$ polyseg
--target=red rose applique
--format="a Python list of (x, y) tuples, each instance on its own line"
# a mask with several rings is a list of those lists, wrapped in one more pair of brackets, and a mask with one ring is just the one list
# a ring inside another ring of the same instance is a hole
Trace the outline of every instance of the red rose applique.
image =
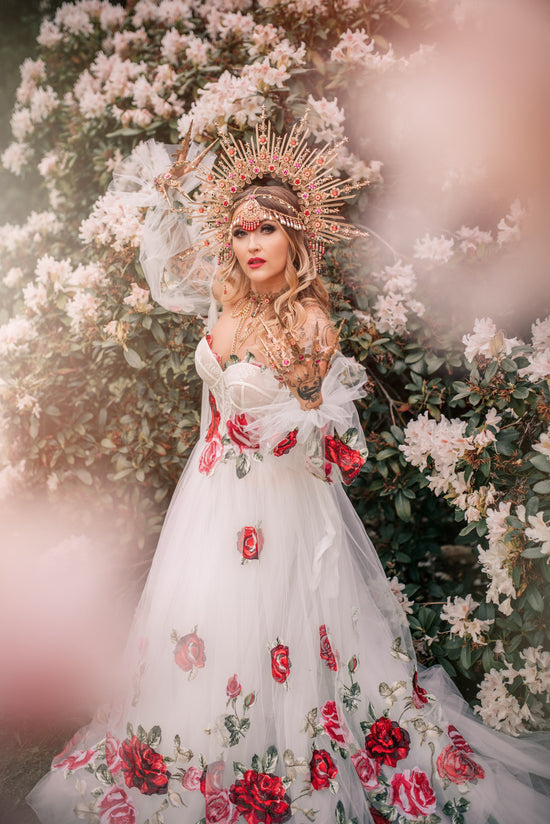
[(448, 735), (452, 742), (455, 748), (462, 750), (468, 753), (473, 753), (473, 749), (469, 745), (454, 725), (448, 725)]
[(350, 757), (353, 763), (359, 779), (362, 785), (365, 789), (370, 790), (377, 788), (379, 784), (379, 777), (382, 767), (381, 763), (371, 758), (365, 750), (359, 750)]
[(64, 769), (72, 771), (82, 768), (91, 762), (95, 757), (98, 752), (94, 749), (90, 749), (85, 751), (75, 751), (69, 756), (53, 765), (53, 769)]
[(389, 804), (395, 807), (408, 818), (416, 819), (420, 816), (427, 816), (436, 810), (436, 797), (433, 789), (425, 772), (416, 767), (411, 770), (405, 770), (392, 776), (389, 798)]
[(114, 775), (122, 769), (122, 764), (121, 745), (119, 740), (107, 732), (105, 742), (105, 754), (107, 766), (111, 774)]
[(426, 689), (423, 688), (418, 685), (418, 675), (415, 670), (413, 677), (412, 682), (413, 689), (412, 698), (415, 708), (419, 709), (423, 706), (428, 703), (427, 693)]
[(126, 793), (121, 787), (115, 787), (108, 792), (99, 802), (100, 824), (136, 824), (135, 810), (130, 802)]
[(365, 459), (358, 450), (355, 450), (337, 438), (328, 435), (325, 439), (325, 456), (327, 460), (339, 467), (342, 477), (343, 482), (348, 486), (358, 474), (365, 463)]
[(242, 555), (243, 562), (251, 560), (257, 560), (263, 547), (264, 540), (262, 529), (251, 526), (246, 526), (238, 532), (237, 542), (238, 548)]
[(272, 676), (275, 681), (281, 684), (286, 684), (290, 672), (291, 664), (289, 656), (289, 648), (277, 639), (275, 645), (270, 649), (271, 659), (271, 666)]
[(220, 435), (216, 432), (209, 441), (206, 441), (201, 453), (199, 460), (199, 472), (208, 476), (212, 473), (215, 466), (223, 453), (223, 447)]
[(127, 788), (136, 787), (143, 795), (166, 794), (170, 775), (167, 769), (162, 756), (145, 743), (141, 742), (135, 734), (129, 739), (123, 741), (121, 746), (122, 768)]
[(286, 437), (281, 440), (273, 449), (273, 454), (276, 456), (281, 456), (286, 454), (296, 445), (297, 439), (297, 434), (298, 430), (294, 429), (288, 433)]
[(337, 671), (338, 667), (337, 659), (333, 651), (327, 632), (326, 625), (322, 624), (319, 628), (320, 640), (320, 656), (322, 660), (324, 660), (328, 668), (333, 671)]
[(237, 808), (248, 824), (281, 824), (287, 821), (291, 816), (290, 800), (286, 793), (281, 780), (278, 776), (247, 770), (242, 779), (236, 781), (230, 789), (230, 800)]
[(190, 791), (196, 791), (200, 789), (200, 782), (204, 771), (191, 765), (186, 771), (181, 779), (181, 783), (184, 788)]
[(340, 719), (336, 703), (332, 700), (327, 700), (320, 710), (320, 714), (321, 720), (324, 730), (332, 740), (339, 744), (346, 744), (350, 739), (350, 732), (345, 723)]
[(212, 440), (214, 436), (218, 434), (219, 425), (221, 418), (221, 416), (218, 410), (213, 394), (209, 391), (209, 401), (211, 413), (211, 417), (209, 427), (205, 439), (208, 442)]
[(379, 761), (384, 765), (395, 767), (397, 762), (407, 756), (410, 746), (410, 737), (407, 731), (397, 723), (384, 716), (373, 723), (365, 740), (365, 748), (369, 756)]
[(478, 779), (483, 779), (485, 775), (483, 768), (474, 761), (469, 752), (463, 749), (459, 749), (453, 745), (449, 745), (442, 750), (437, 759), (437, 771), (442, 778), (458, 785), (468, 782), (477, 782)]
[(209, 824), (237, 824), (240, 817), (240, 812), (239, 808), (235, 806), (231, 800), (229, 790), (221, 789), (216, 792), (207, 795), (205, 801), (206, 821)]
[(185, 672), (190, 673), (190, 677), (194, 677), (197, 669), (204, 668), (206, 661), (204, 642), (197, 634), (196, 629), (177, 640), (174, 652), (175, 663)]
[(228, 419), (227, 424), (227, 431), (230, 439), (240, 452), (244, 450), (259, 450), (259, 444), (256, 437), (252, 436), (249, 430), (250, 422), (245, 412)]
[(319, 790), (330, 787), (330, 781), (336, 778), (338, 771), (329, 754), (326, 750), (314, 750), (310, 763), (311, 784), (314, 790)]
[(229, 700), (236, 698), (241, 694), (242, 688), (241, 684), (236, 674), (229, 678), (227, 683), (226, 690), (226, 694)]
[(372, 817), (374, 824), (391, 824), (391, 822), (378, 810), (372, 807), (369, 807), (369, 811)]

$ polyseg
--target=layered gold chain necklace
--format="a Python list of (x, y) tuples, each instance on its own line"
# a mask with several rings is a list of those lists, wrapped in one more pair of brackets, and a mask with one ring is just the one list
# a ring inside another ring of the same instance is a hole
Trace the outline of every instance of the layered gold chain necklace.
[(231, 349), (231, 356), (235, 356), (243, 343), (253, 334), (260, 324), (262, 313), (281, 295), (288, 290), (286, 286), (284, 289), (275, 294), (270, 293), (258, 294), (251, 292), (243, 300), (236, 310), (232, 313), (232, 317), (239, 319), (234, 332)]

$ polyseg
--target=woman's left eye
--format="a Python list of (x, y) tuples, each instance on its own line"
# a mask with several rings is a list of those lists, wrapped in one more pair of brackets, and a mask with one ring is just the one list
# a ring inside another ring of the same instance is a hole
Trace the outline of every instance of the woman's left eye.
[(274, 225), (270, 224), (263, 224), (260, 230), (264, 233), (268, 233), (268, 234), (272, 233), (276, 231), (276, 227)]

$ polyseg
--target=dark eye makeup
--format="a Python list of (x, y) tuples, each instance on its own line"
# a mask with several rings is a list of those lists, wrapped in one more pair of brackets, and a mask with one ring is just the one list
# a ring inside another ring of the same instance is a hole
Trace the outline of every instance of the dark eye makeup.
[[(260, 231), (265, 234), (271, 234), (276, 231), (277, 227), (274, 223), (265, 222), (260, 225)], [(239, 227), (235, 227), (232, 234), (232, 238), (239, 239), (244, 237), (249, 233), (243, 229)]]

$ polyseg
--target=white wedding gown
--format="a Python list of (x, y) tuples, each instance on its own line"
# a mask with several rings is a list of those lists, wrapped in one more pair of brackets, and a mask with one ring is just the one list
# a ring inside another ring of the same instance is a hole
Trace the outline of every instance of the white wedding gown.
[(364, 461), (354, 400), (360, 396), (365, 373), (355, 362), (336, 355), (324, 383), (321, 409), (304, 413), (270, 370), (246, 359), (222, 368), (206, 337), (197, 345), (196, 368), (211, 392), (211, 414), (172, 501), (126, 650), (127, 689), (109, 710), (102, 710), (54, 761), (50, 772), (27, 798), (44, 824), (84, 821), (102, 824), (178, 824), (256, 822), (368, 823), (541, 824), (550, 820), (549, 799), (530, 783), (527, 773), (549, 774), (547, 751), (532, 739), (517, 741), (489, 730), (476, 719), (439, 668), (418, 675), (405, 615), (391, 592), (377, 556), (338, 479), (350, 480)]

